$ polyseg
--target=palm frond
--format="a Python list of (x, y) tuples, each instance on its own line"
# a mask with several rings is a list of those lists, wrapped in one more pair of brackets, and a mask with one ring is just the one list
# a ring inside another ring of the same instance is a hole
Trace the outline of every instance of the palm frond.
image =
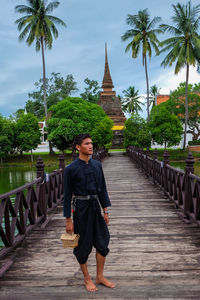
[(64, 21), (63, 22), (60, 18), (54, 17), (56, 16), (47, 15), (47, 18), (53, 22), (63, 26), (66, 27), (67, 26)]
[(132, 38), (138, 34), (139, 33), (141, 32), (139, 30), (131, 29), (129, 30), (127, 30), (124, 35), (122, 35), (121, 39), (123, 40), (121, 41), (126, 41), (127, 39)]
[(171, 25), (165, 24), (161, 24), (160, 26), (161, 30), (163, 30), (165, 32), (169, 32), (171, 34), (177, 35), (177, 36), (181, 34), (182, 32), (178, 29), (175, 27)]
[(36, 51), (39, 52), (40, 50), (40, 45), (41, 47), (40, 40), (37, 39), (36, 42)]
[(157, 23), (161, 22), (162, 18), (160, 17), (154, 17), (152, 21), (151, 21), (147, 27), (147, 29), (148, 31), (153, 28), (154, 28), (154, 27)]
[(128, 52), (132, 47), (132, 41), (126, 46), (125, 51), (126, 52)]
[(60, 2), (58, 1), (52, 1), (54, 2), (50, 2), (47, 6), (45, 10), (45, 13), (49, 13), (53, 11), (53, 10), (59, 6)]
[(31, 25), (32, 24), (28, 24), (21, 33), (18, 38), (20, 42), (21, 41), (24, 40), (24, 39), (29, 31), (30, 31)]
[(33, 14), (34, 13), (34, 9), (30, 7), (23, 5), (19, 5), (15, 6), (15, 12), (18, 13), (22, 13)]
[(160, 41), (160, 46), (162, 47), (166, 45), (171, 45), (175, 44), (180, 41), (184, 41), (185, 40), (184, 36), (179, 36), (181, 37), (172, 37), (165, 40), (161, 42)]

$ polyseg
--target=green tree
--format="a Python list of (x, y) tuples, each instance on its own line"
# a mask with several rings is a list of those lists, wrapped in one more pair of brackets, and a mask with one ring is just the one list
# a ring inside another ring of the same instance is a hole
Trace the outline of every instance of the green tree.
[(59, 150), (63, 151), (71, 147), (75, 136), (80, 133), (87, 132), (91, 134), (96, 146), (108, 145), (112, 139), (112, 133), (111, 129), (113, 125), (113, 123), (105, 113), (101, 107), (95, 104), (86, 101), (80, 98), (67, 97), (66, 99), (52, 106), (49, 110), (51, 117), (48, 121), (48, 139), (51, 140), (52, 144), (58, 148)]
[(144, 147), (150, 147), (151, 143), (151, 135), (148, 126), (147, 122), (137, 114), (133, 114), (125, 123), (124, 136), (124, 146), (126, 147), (130, 145), (143, 148)]
[(42, 53), (43, 71), (43, 90), (44, 104), (45, 116), (47, 117), (46, 87), (46, 78), (45, 61), (44, 48), (52, 49), (53, 37), (56, 39), (58, 36), (58, 31), (55, 24), (60, 24), (58, 25), (66, 26), (66, 24), (60, 19), (54, 16), (49, 15), (53, 10), (59, 6), (59, 1), (53, 1), (46, 5), (47, 1), (43, 0), (26, 0), (29, 6), (23, 5), (19, 5), (15, 6), (15, 12), (22, 14), (27, 14), (22, 17), (16, 20), (15, 22), (18, 26), (18, 30), (21, 32), (19, 36), (19, 41), (24, 40), (27, 35), (26, 43), (30, 46), (35, 40), (36, 44), (36, 51), (40, 51), (40, 48)]
[(147, 92), (147, 118), (149, 121), (149, 111), (150, 107), (149, 98), (149, 83), (147, 65), (147, 54), (151, 59), (152, 53), (152, 48), (154, 49), (156, 54), (160, 53), (158, 48), (159, 42), (156, 35), (162, 32), (162, 30), (158, 28), (157, 29), (153, 29), (157, 23), (161, 21), (161, 17), (155, 17), (150, 21), (150, 16), (147, 9), (143, 10), (139, 10), (137, 15), (132, 15), (128, 14), (128, 16), (126, 20), (127, 24), (133, 27), (133, 29), (127, 30), (122, 37), (122, 41), (125, 41), (129, 39), (133, 39), (127, 46), (125, 50), (127, 53), (131, 48), (132, 54), (132, 58), (137, 58), (140, 50), (142, 47), (142, 62), (145, 69), (146, 80)]
[(15, 133), (14, 122), (11, 121), (11, 120), (4, 118), (1, 114), (0, 116), (0, 157), (1, 163), (3, 162), (3, 158), (7, 157), (9, 154), (13, 152), (13, 148), (15, 147)]
[(85, 90), (84, 92), (80, 94), (80, 97), (85, 100), (93, 103), (97, 103), (99, 99), (100, 89), (100, 88), (97, 81), (95, 80), (91, 80), (88, 78), (87, 77), (84, 81), (84, 82), (86, 85)]
[(152, 105), (153, 108), (156, 104), (156, 98), (158, 94), (159, 96), (160, 89), (161, 88), (159, 88), (155, 85), (154, 85), (150, 87), (150, 106)]
[[(199, 88), (199, 84), (188, 84), (188, 126), (187, 133), (191, 133), (193, 137), (193, 141), (198, 140), (200, 136), (200, 101)], [(186, 86), (185, 83), (181, 83), (177, 89), (171, 93), (170, 98), (165, 104), (166, 108), (171, 112), (175, 114), (180, 120), (183, 125), (185, 121), (185, 90)]]
[(100, 120), (96, 123), (94, 128), (92, 129), (91, 134), (92, 139), (94, 146), (99, 147), (104, 147), (107, 149), (111, 148), (112, 144), (113, 135), (113, 131), (111, 129), (113, 125), (113, 121), (107, 116), (106, 116)]
[(140, 111), (142, 111), (141, 105), (145, 105), (139, 100), (140, 98), (139, 94), (138, 96), (139, 90), (135, 90), (135, 87), (133, 86), (128, 86), (130, 87), (126, 90), (123, 90), (124, 97), (121, 99), (122, 105), (122, 109), (124, 112), (131, 113), (136, 113), (136, 114)]
[(154, 107), (151, 112), (150, 117), (149, 127), (152, 135), (153, 141), (161, 145), (164, 145), (166, 150), (166, 147), (174, 146), (179, 144), (181, 140), (181, 136), (183, 132), (181, 123), (177, 116), (173, 114), (167, 109), (165, 105), (160, 104), (160, 105)]
[[(69, 96), (75, 92), (78, 91), (77, 84), (77, 83), (74, 79), (72, 74), (68, 74), (65, 78), (60, 75), (60, 73), (58, 73), (52, 72), (50, 78), (46, 78), (46, 93), (47, 105), (47, 109), (51, 106), (57, 103), (62, 100), (66, 97)], [(43, 101), (43, 81), (41, 78), (39, 81), (34, 84), (37, 90), (31, 93), (29, 93), (29, 98), (30, 98), (26, 103), (26, 108), (27, 112), (33, 113), (38, 119), (43, 119), (45, 115)]]
[(29, 113), (26, 113), (28, 114), (21, 115), (17, 121), (16, 125), (17, 137), (17, 145), (20, 152), (27, 151), (31, 151), (31, 161), (33, 162), (32, 150), (37, 148), (37, 147), (40, 142), (40, 140), (41, 134), (39, 129), (38, 120), (33, 114)]
[(170, 51), (169, 52), (161, 64), (163, 67), (172, 66), (175, 62), (175, 74), (178, 74), (180, 70), (184, 67), (186, 67), (186, 77), (185, 100), (185, 124), (184, 135), (183, 150), (186, 146), (186, 137), (188, 122), (188, 92), (189, 72), (189, 68), (191, 65), (195, 66), (200, 60), (200, 38), (198, 32), (199, 25), (200, 21), (200, 5), (192, 6), (190, 1), (186, 5), (178, 3), (176, 5), (172, 5), (174, 12), (172, 19), (174, 25), (162, 24), (161, 27), (164, 31), (169, 33), (173, 35), (173, 37), (168, 38), (160, 43), (163, 48), (160, 52)]

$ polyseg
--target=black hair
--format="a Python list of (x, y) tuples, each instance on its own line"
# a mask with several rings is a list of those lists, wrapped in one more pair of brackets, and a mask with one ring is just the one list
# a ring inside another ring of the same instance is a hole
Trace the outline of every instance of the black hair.
[(75, 149), (76, 145), (81, 145), (82, 141), (87, 138), (90, 138), (91, 140), (91, 136), (87, 133), (82, 133), (84, 134), (80, 134), (76, 136), (75, 136), (74, 141), (73, 145), (74, 143), (74, 147)]

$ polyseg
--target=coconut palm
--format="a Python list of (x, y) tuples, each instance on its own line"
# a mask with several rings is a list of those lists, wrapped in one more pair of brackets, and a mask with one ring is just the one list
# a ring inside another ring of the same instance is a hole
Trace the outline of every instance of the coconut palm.
[(153, 108), (156, 104), (156, 98), (158, 94), (159, 96), (160, 89), (161, 88), (159, 88), (155, 85), (154, 85), (150, 87), (150, 106), (152, 105)]
[(129, 39), (132, 39), (130, 43), (127, 46), (125, 50), (126, 52), (132, 49), (132, 58), (137, 58), (140, 49), (142, 49), (142, 62), (145, 69), (146, 80), (147, 92), (147, 117), (149, 121), (149, 105), (150, 107), (149, 98), (149, 83), (147, 65), (147, 53), (150, 59), (152, 55), (152, 47), (158, 55), (159, 51), (158, 47), (159, 43), (156, 35), (162, 32), (161, 28), (153, 29), (157, 23), (161, 21), (161, 17), (155, 17), (150, 21), (150, 16), (147, 9), (143, 10), (139, 10), (137, 15), (131, 15), (129, 14), (126, 20), (127, 24), (134, 28), (127, 31), (122, 37), (122, 41), (125, 41)]
[(135, 90), (135, 88), (134, 86), (130, 86), (128, 89), (123, 91), (124, 96), (125, 97), (121, 98), (122, 105), (122, 109), (124, 112), (131, 113), (137, 113), (140, 111), (142, 111), (141, 105), (145, 105), (139, 100), (140, 98), (139, 94), (138, 96), (139, 90)]
[(52, 49), (53, 37), (58, 38), (58, 31), (55, 24), (66, 26), (66, 24), (60, 19), (54, 16), (48, 14), (58, 7), (60, 1), (53, 1), (48, 4), (46, 0), (26, 0), (29, 6), (23, 5), (17, 5), (14, 10), (18, 13), (25, 14), (24, 16), (18, 19), (15, 23), (18, 24), (18, 30), (21, 32), (19, 36), (19, 41), (23, 41), (26, 37), (26, 43), (30, 46), (35, 40), (36, 46), (36, 51), (40, 51), (40, 48), (42, 53), (43, 71), (43, 92), (44, 102), (45, 116), (47, 117), (46, 89), (46, 82), (45, 57), (44, 52), (45, 48)]
[(185, 123), (184, 136), (183, 149), (185, 149), (186, 143), (186, 138), (188, 119), (188, 92), (189, 72), (189, 68), (191, 65), (195, 66), (200, 60), (200, 38), (198, 34), (199, 25), (200, 21), (200, 5), (192, 6), (190, 1), (186, 4), (182, 4), (178, 3), (176, 5), (172, 5), (174, 12), (172, 19), (173, 25), (163, 24), (162, 23), (161, 27), (164, 31), (169, 33), (173, 35), (173, 37), (168, 38), (160, 43), (163, 48), (160, 52), (170, 51), (169, 52), (161, 64), (163, 67), (172, 66), (175, 62), (175, 74), (179, 73), (179, 72), (184, 66), (186, 69), (186, 78), (185, 101)]

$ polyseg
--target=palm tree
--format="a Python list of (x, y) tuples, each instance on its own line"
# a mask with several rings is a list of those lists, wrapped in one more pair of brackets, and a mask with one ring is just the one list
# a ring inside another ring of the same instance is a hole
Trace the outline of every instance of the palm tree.
[(189, 71), (189, 66), (191, 65), (195, 66), (200, 60), (200, 38), (197, 31), (198, 31), (200, 20), (200, 5), (192, 7), (191, 2), (189, 2), (185, 5), (178, 3), (176, 5), (172, 5), (174, 12), (172, 19), (174, 26), (165, 24), (162, 24), (161, 27), (164, 31), (174, 35), (173, 36), (161, 42), (161, 46), (164, 47), (160, 52), (170, 51), (169, 52), (161, 64), (163, 67), (170, 66), (175, 62), (175, 74), (179, 73), (180, 70), (184, 67), (186, 67), (186, 78), (185, 101), (185, 124), (184, 135), (183, 150), (186, 146), (186, 138), (188, 119), (188, 93)]
[(123, 91), (124, 96), (121, 100), (122, 104), (122, 108), (124, 112), (131, 113), (137, 113), (140, 111), (142, 111), (141, 105), (145, 105), (139, 100), (140, 98), (140, 96), (138, 96), (139, 90), (135, 90), (135, 88), (134, 86), (130, 86), (128, 89)]
[(156, 104), (156, 98), (158, 94), (159, 96), (160, 89), (161, 88), (159, 88), (155, 85), (154, 85), (150, 87), (150, 106), (152, 105), (153, 108)]
[(152, 47), (158, 55), (159, 51), (158, 47), (159, 43), (156, 34), (163, 32), (160, 28), (156, 29), (153, 29), (157, 23), (161, 21), (161, 17), (154, 17), (153, 20), (150, 20), (150, 16), (147, 9), (139, 10), (138, 15), (131, 15), (129, 14), (126, 20), (127, 24), (134, 28), (127, 31), (122, 37), (122, 41), (125, 41), (131, 38), (132, 40), (127, 46), (125, 50), (126, 52), (132, 49), (132, 58), (137, 58), (140, 48), (142, 48), (142, 62), (145, 69), (146, 80), (147, 92), (147, 118), (149, 121), (149, 105), (150, 107), (149, 98), (149, 83), (147, 67), (147, 53), (150, 59), (152, 55)]
[(47, 117), (46, 89), (46, 78), (45, 61), (44, 48), (52, 49), (53, 37), (58, 38), (58, 31), (55, 24), (66, 26), (66, 24), (60, 19), (54, 16), (48, 14), (58, 7), (60, 1), (53, 1), (46, 5), (46, 0), (26, 0), (30, 6), (22, 5), (17, 5), (15, 8), (16, 13), (27, 14), (19, 19), (14, 23), (18, 24), (18, 30), (21, 32), (19, 36), (19, 41), (23, 41), (27, 35), (26, 42), (29, 47), (35, 40), (36, 44), (36, 51), (42, 51), (43, 75), (43, 92), (44, 102), (45, 116)]

